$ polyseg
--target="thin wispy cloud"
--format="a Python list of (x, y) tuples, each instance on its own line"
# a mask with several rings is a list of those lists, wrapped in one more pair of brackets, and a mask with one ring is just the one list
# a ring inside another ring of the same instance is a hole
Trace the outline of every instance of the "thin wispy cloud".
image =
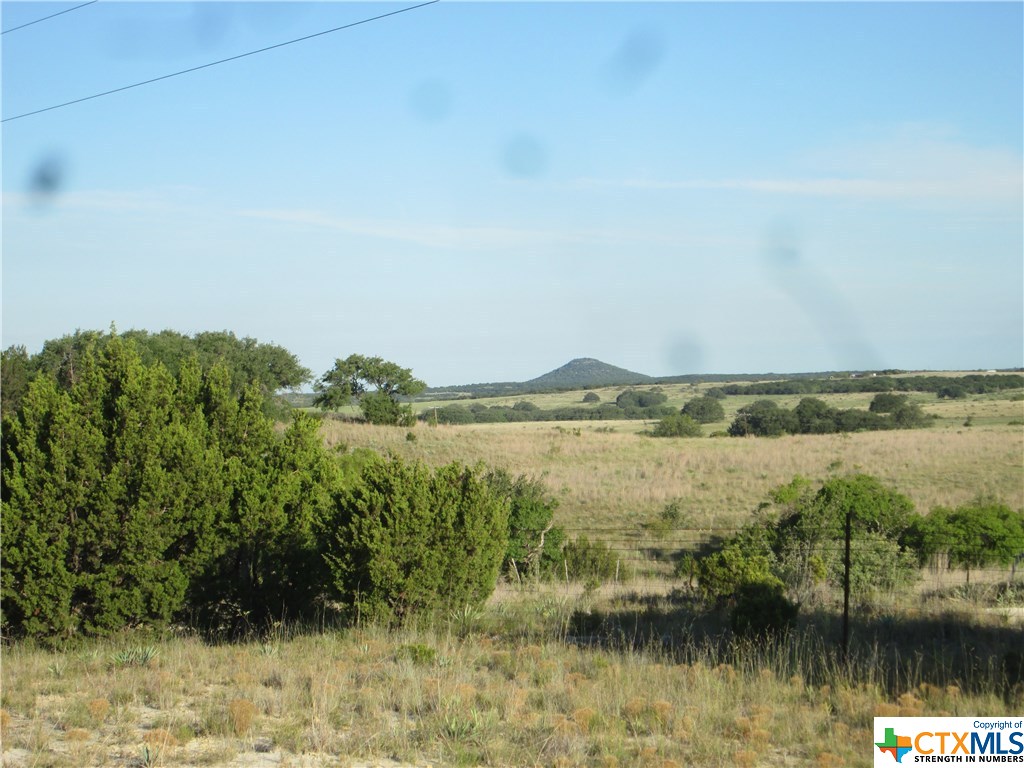
[(930, 135), (914, 136), (912, 132), (902, 131), (892, 139), (812, 151), (795, 161), (792, 174), (784, 175), (708, 178), (659, 179), (655, 178), (579, 179), (575, 185), (581, 188), (619, 188), (653, 190), (733, 191), (773, 195), (839, 198), (868, 201), (918, 201), (1020, 204), (1024, 195), (1024, 160), (1019, 152), (1001, 148), (978, 147)]
[[(115, 214), (176, 214), (190, 210), (201, 211), (208, 210), (208, 206), (201, 205), (196, 199), (203, 193), (197, 188), (181, 184), (165, 187), (129, 190), (94, 189), (70, 191), (53, 196), (52, 205), (68, 212), (89, 212)], [(36, 201), (36, 196), (30, 192), (4, 191), (2, 195), (2, 205), (7, 213), (14, 213), (20, 208), (30, 208)]]
[(672, 245), (710, 245), (706, 238), (682, 238), (671, 233), (653, 232), (643, 228), (626, 228), (548, 229), (485, 225), (440, 225), (393, 219), (367, 219), (338, 216), (316, 210), (298, 209), (243, 209), (235, 212), (237, 216), (293, 225), (306, 229), (326, 229), (353, 235), (407, 243), (426, 248), (462, 250), (501, 250), (545, 246), (569, 246), (611, 242), (634, 243), (641, 241)]

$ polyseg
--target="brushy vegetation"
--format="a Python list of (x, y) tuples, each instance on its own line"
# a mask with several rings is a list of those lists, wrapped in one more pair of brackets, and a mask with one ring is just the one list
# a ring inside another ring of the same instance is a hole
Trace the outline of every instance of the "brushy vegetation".
[[(204, 373), (194, 355), (180, 365), (176, 377), (161, 363), (145, 365), (133, 342), (114, 336), (76, 349), (73, 374), (37, 376), (30, 382), (15, 413), (3, 419), (3, 568), (0, 579), (4, 636), (58, 639), (115, 633), (132, 626), (159, 627), (175, 621), (221, 636), (242, 636), (280, 620), (348, 612), (382, 619), (484, 601), (494, 587), (507, 552), (510, 507), (533, 489), (516, 481), (501, 489), (483, 473), (454, 462), (438, 469), (396, 458), (385, 461), (366, 451), (341, 458), (330, 454), (318, 433), (319, 421), (300, 412), (280, 431), (262, 411), (263, 398), (256, 385), (235, 396), (228, 369), (219, 363)], [(531, 526), (547, 527), (553, 512), (534, 493)], [(517, 537), (526, 523), (517, 518)]]
[[(1019, 646), (1024, 587), (1010, 566), (1024, 546), (1022, 432), (1008, 425), (1022, 413), (1013, 391), (943, 392), (931, 403), (890, 392), (845, 391), (827, 403), (783, 395), (726, 397), (726, 386), (702, 396), (695, 386), (594, 393), (603, 407), (679, 415), (695, 436), (761, 410), (799, 425), (801, 434), (770, 439), (652, 440), (641, 423), (621, 431), (549, 424), (377, 427), (297, 414), (287, 425), (269, 421), (259, 385), (235, 391), (231, 371), (191, 356), (175, 368), (142, 359), (135, 342), (111, 334), (98, 343), (83, 342), (56, 372), (32, 377), (4, 421), (3, 699), (0, 714), (5, 765), (244, 765), (269, 752), (276, 761), (473, 765), (867, 765), (873, 715), (998, 715), (1024, 707), (1024, 672)], [(874, 420), (929, 413), (928, 430), (838, 435), (826, 426), (853, 409)], [(849, 654), (839, 649), (842, 583), (848, 574), (855, 593)], [(531, 400), (493, 404), (526, 417), (543, 410)], [(850, 570), (838, 552), (847, 520), (852, 536)]]

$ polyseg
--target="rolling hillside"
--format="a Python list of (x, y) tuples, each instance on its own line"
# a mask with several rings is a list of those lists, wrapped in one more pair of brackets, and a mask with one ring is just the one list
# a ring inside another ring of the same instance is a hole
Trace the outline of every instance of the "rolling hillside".
[(540, 389), (569, 389), (649, 383), (654, 381), (652, 377), (614, 366), (592, 358), (576, 358), (563, 366), (527, 382), (523, 386)]
[(473, 396), (480, 397), (490, 397), (564, 390), (619, 386), (655, 382), (652, 377), (614, 366), (592, 358), (577, 358), (558, 368), (526, 382), (505, 382), (470, 384), (444, 387), (429, 387), (419, 399), (437, 399)]

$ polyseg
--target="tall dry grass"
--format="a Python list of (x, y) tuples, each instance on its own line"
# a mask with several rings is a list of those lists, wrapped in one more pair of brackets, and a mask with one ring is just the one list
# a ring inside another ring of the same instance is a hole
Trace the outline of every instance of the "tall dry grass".
[[(768, 644), (743, 646), (702, 639), (684, 605), (665, 597), (569, 595), (550, 588), (510, 591), (470, 618), (441, 616), (421, 626), (391, 629), (369, 626), (304, 635), (282, 632), (261, 642), (211, 646), (189, 638), (165, 638), (150, 667), (123, 667), (110, 663), (122, 641), (95, 641), (61, 652), (21, 644), (6, 651), (3, 669), (5, 766), (159, 765), (163, 766), (330, 765), (601, 766), (870, 765), (872, 719), (875, 714), (1000, 715), (1007, 705), (992, 680), (960, 680), (941, 668), (910, 664), (889, 675), (890, 662), (875, 646), (861, 646), (851, 667), (840, 665), (827, 642), (810, 632)], [(601, 613), (635, 631), (608, 633), (604, 641), (588, 645), (577, 641), (581, 627)], [(643, 621), (671, 635), (671, 644), (647, 634)]]

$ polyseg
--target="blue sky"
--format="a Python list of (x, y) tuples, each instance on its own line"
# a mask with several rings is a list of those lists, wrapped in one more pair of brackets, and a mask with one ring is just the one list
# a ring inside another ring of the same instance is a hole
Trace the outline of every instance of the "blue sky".
[[(596, 3), (441, 2), (285, 47), (90, 101), (18, 119), (21, 114), (387, 13), (416, 3), (135, 3), (103, 1), (3, 35), (3, 345), (24, 344), (31, 350), (77, 328), (227, 330), (283, 345), (318, 375), (352, 352), (390, 358), (433, 385), (532, 378), (583, 355), (652, 375), (877, 368), (982, 369), (1024, 365), (1024, 16), (1021, 3)], [(78, 4), (4, 2), (0, 7), (5, 30)]]

